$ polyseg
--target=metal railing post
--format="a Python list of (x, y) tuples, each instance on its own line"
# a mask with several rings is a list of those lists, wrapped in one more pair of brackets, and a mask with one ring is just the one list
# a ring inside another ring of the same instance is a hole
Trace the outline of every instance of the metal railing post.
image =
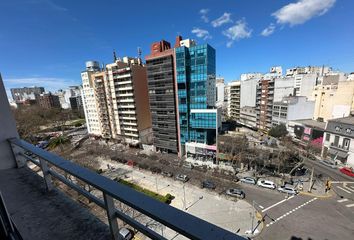
[(106, 212), (107, 212), (107, 216), (109, 224), (111, 235), (113, 240), (119, 240), (119, 230), (118, 223), (116, 217), (116, 213), (115, 215), (116, 210), (114, 204), (113, 198), (105, 193), (103, 193), (104, 200)]
[(44, 159), (40, 158), (39, 159), (40, 164), (43, 174), (43, 176), (47, 191), (51, 191), (53, 188), (51, 176), (48, 170), (49, 170), (47, 162)]

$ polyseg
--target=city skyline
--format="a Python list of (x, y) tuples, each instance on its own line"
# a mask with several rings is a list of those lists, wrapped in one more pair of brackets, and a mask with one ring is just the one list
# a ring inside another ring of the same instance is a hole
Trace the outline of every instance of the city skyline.
[[(279, 2), (262, 1), (257, 9), (253, 9), (253, 3), (226, 1), (220, 4), (210, 1), (197, 1), (187, 5), (173, 6), (173, 11), (162, 11), (159, 2), (145, 6), (144, 2), (138, 7), (127, 4), (116, 5), (109, 1), (110, 9), (103, 5), (82, 5), (65, 1), (39, 0), (41, 1), (22, 1), (4, 2), (0, 4), (4, 12), (0, 18), (0, 25), (3, 30), (0, 34), (0, 51), (5, 53), (0, 61), (0, 66), (7, 90), (14, 87), (31, 86), (43, 86), (49, 92), (72, 85), (80, 85), (80, 73), (86, 60), (96, 60), (102, 63), (112, 62), (114, 48), (119, 56), (138, 56), (137, 47), (142, 47), (143, 56), (148, 55), (149, 43), (158, 39), (163, 39), (172, 42), (178, 33), (185, 38), (195, 39), (198, 44), (208, 43), (217, 50), (217, 57), (216, 75), (224, 77), (227, 82), (239, 79), (240, 73), (255, 72), (267, 72), (271, 66), (280, 65), (284, 69), (295, 66), (324, 65), (349, 73), (354, 62), (351, 46), (354, 33), (350, 29), (350, 15), (349, 10), (354, 3), (347, 1), (324, 0), (326, 1), (310, 0)], [(305, 14), (297, 14), (304, 8), (308, 9)], [(124, 26), (119, 19), (129, 19)], [(183, 19), (178, 18), (183, 11)], [(113, 21), (116, 13), (118, 21)], [(155, 26), (153, 31), (148, 26)], [(93, 10), (96, 17), (92, 17)]]

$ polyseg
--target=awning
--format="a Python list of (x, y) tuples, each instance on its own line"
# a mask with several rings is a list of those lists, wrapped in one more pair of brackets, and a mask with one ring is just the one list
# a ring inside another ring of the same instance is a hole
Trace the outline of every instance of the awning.
[(330, 155), (333, 155), (333, 157), (337, 155), (337, 157), (344, 159), (346, 159), (348, 157), (348, 153), (343, 151), (333, 149), (329, 149), (328, 152)]

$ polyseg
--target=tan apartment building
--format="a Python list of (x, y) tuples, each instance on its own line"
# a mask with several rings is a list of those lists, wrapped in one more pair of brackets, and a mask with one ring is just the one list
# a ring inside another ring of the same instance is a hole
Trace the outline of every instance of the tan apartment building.
[[(83, 97), (85, 116), (88, 116), (87, 121), (95, 123), (95, 128), (91, 129), (96, 131), (90, 131), (90, 128), (88, 127), (90, 133), (101, 136), (105, 138), (110, 138), (119, 139), (125, 142), (133, 144), (137, 144), (141, 142), (145, 143), (149, 142), (149, 138), (151, 134), (151, 119), (149, 107), (149, 103), (147, 83), (146, 67), (142, 64), (140, 59), (125, 57), (122, 59), (117, 60), (113, 63), (106, 65), (104, 70), (102, 70), (88, 74), (89, 78), (89, 86), (93, 92), (93, 98), (91, 92), (87, 92), (91, 95)], [(90, 109), (90, 106), (84, 106), (90, 103), (94, 109)], [(94, 103), (86, 101), (94, 99)], [(90, 113), (93, 117), (90, 119)], [(83, 86), (85, 84), (83, 78)], [(85, 85), (82, 89), (85, 90)]]
[(312, 97), (315, 101), (315, 108), (313, 120), (317, 120), (318, 119), (325, 122), (330, 119), (346, 117), (350, 115), (350, 112), (354, 110), (354, 79), (349, 81), (338, 81), (338, 84), (320, 85), (316, 86), (312, 94)]
[(236, 121), (239, 121), (240, 119), (240, 111), (241, 105), (240, 107), (241, 89), (241, 82), (239, 81), (233, 81), (228, 84), (229, 89), (228, 104), (228, 116), (232, 119)]

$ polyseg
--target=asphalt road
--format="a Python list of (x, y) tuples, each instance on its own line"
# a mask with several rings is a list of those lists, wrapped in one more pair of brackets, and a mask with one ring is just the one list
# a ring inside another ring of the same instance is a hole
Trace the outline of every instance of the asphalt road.
[(323, 177), (329, 177), (331, 180), (336, 181), (354, 181), (354, 178), (346, 175), (340, 172), (339, 169), (333, 169), (320, 163), (317, 161), (306, 160), (304, 165), (311, 169), (313, 165), (315, 172), (315, 174), (322, 174)]

